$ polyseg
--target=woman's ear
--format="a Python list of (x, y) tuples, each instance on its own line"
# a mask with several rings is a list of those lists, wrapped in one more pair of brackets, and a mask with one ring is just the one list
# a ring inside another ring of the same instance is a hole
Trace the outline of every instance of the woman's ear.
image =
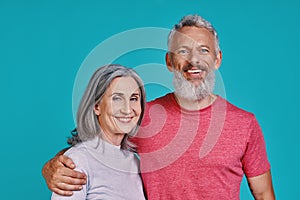
[(100, 110), (100, 106), (98, 102), (96, 105), (95, 103), (94, 110), (94, 111), (97, 116), (101, 115)]

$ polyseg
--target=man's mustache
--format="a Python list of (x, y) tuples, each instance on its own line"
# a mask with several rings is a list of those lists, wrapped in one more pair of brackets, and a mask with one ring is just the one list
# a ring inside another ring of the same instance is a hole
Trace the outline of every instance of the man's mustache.
[(186, 71), (192, 69), (192, 68), (196, 68), (200, 70), (208, 72), (206, 71), (208, 71), (208, 67), (201, 65), (195, 65), (189, 64), (183, 67), (183, 71)]

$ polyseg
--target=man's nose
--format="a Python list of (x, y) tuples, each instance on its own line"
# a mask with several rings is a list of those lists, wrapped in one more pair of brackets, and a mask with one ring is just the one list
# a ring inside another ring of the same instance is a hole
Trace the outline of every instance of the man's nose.
[(199, 65), (201, 58), (200, 54), (196, 50), (192, 50), (190, 54), (189, 61), (192, 65)]

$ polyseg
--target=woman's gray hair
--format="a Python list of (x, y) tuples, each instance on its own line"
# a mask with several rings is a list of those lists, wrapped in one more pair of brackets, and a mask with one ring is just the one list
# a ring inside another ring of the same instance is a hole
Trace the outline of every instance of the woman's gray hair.
[(102, 137), (102, 132), (98, 120), (97, 116), (94, 111), (94, 106), (101, 101), (103, 96), (110, 84), (115, 78), (120, 77), (132, 77), (136, 82), (139, 88), (141, 96), (140, 100), (141, 102), (141, 109), (142, 111), (140, 117), (136, 126), (131, 132), (125, 135), (121, 143), (121, 149), (129, 149), (133, 150), (135, 146), (128, 139), (131, 137), (135, 136), (140, 125), (144, 114), (145, 106), (146, 102), (145, 91), (142, 80), (133, 69), (127, 68), (123, 66), (115, 64), (110, 64), (104, 66), (97, 69), (92, 76), (81, 100), (77, 113), (77, 125), (76, 130), (72, 131), (72, 136), (74, 137), (68, 139), (68, 144), (74, 145), (79, 142), (88, 140), (98, 136)]
[(189, 15), (185, 16), (180, 20), (178, 24), (175, 24), (169, 34), (168, 39), (168, 48), (175, 33), (185, 26), (193, 26), (206, 29), (210, 32), (211, 32), (214, 37), (215, 44), (215, 48), (216, 56), (220, 50), (218, 35), (215, 29), (210, 22), (207, 21), (199, 15), (195, 14), (196, 15)]

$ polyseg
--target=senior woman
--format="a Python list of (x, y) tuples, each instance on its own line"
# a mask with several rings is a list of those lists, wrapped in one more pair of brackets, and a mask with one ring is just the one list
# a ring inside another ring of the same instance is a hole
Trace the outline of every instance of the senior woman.
[(145, 200), (141, 178), (139, 174), (139, 165), (134, 153), (134, 145), (128, 139), (135, 135), (143, 117), (145, 105), (145, 92), (142, 81), (136, 73), (131, 69), (119, 65), (111, 64), (99, 68), (92, 76), (81, 100), (77, 114), (77, 120), (76, 135), (69, 142), (73, 143), (72, 147), (63, 154), (72, 158), (76, 166), (76, 170), (83, 172), (87, 175), (87, 182), (80, 191), (75, 191), (72, 196), (61, 196), (52, 192), (52, 199), (77, 199), (111, 199), (116, 200), (120, 199), (141, 200)]

